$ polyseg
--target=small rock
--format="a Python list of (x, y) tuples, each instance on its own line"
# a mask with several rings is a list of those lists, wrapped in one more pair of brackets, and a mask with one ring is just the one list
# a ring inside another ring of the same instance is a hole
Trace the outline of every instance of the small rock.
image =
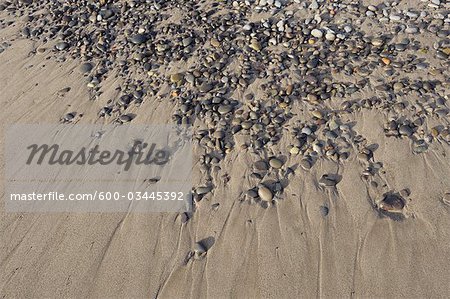
[(384, 44), (383, 40), (379, 38), (374, 38), (376, 39), (373, 39), (371, 43), (372, 43), (373, 46), (379, 47), (383, 45)]
[(119, 118), (119, 121), (122, 123), (127, 123), (131, 121), (132, 119), (133, 118), (129, 115), (127, 114), (123, 114), (125, 115), (121, 115)]
[(329, 213), (329, 208), (325, 206), (320, 206), (320, 212), (323, 217), (326, 217)]
[(200, 259), (206, 254), (207, 250), (204, 245), (200, 242), (196, 242), (194, 245), (193, 251), (194, 253), (194, 258), (196, 259)]
[(401, 127), (400, 125), (399, 132), (400, 134), (405, 136), (409, 136), (408, 137), (412, 135), (413, 134), (413, 130), (410, 126), (406, 125), (402, 125)]
[(219, 41), (217, 39), (213, 38), (210, 40), (211, 45), (214, 47), (219, 48), (221, 45)]
[(273, 158), (269, 160), (269, 162), (270, 166), (276, 169), (278, 169), (282, 167), (283, 163), (282, 161), (276, 158)]
[(203, 195), (209, 193), (212, 189), (212, 187), (210, 186), (201, 186), (203, 187), (199, 187), (196, 189), (196, 193), (199, 195)]
[(170, 77), (170, 81), (173, 83), (178, 83), (182, 81), (184, 77), (185, 76), (181, 73), (175, 73), (177, 74), (172, 74)]
[(199, 91), (206, 93), (207, 92), (211, 91), (213, 89), (213, 85), (207, 82), (202, 83), (199, 87)]
[(305, 169), (306, 170), (307, 170), (311, 169), (312, 165), (312, 164), (311, 160), (307, 158), (303, 158), (300, 162), (301, 167)]
[(147, 42), (148, 39), (146, 35), (142, 34), (135, 34), (137, 35), (133, 35), (130, 39), (131, 42), (138, 45)]
[(261, 160), (256, 162), (255, 161), (254, 165), (257, 170), (262, 171), (267, 171), (269, 169), (267, 163), (264, 161)]
[(323, 36), (323, 32), (321, 30), (317, 29), (313, 29), (311, 32), (311, 35), (317, 38), (322, 38)]
[(399, 196), (395, 194), (389, 194), (384, 197), (384, 198), (378, 205), (381, 210), (393, 213), (401, 213), (403, 209), (405, 206), (405, 201)]
[(85, 62), (87, 63), (83, 63), (79, 68), (81, 72), (82, 73), (86, 73), (90, 72), (93, 68), (93, 65), (89, 62)]
[(231, 110), (232, 112), (232, 106), (230, 105), (220, 105), (218, 109), (218, 112), (223, 115), (224, 114), (226, 114), (230, 112)]
[(268, 188), (264, 186), (260, 186), (258, 189), (258, 196), (264, 201), (272, 201), (273, 197), (272, 191)]
[(333, 179), (330, 175), (326, 174), (323, 174), (319, 181), (320, 186), (321, 185), (327, 187), (332, 187), (336, 186), (337, 183), (335, 179)]
[(262, 48), (261, 45), (258, 40), (254, 39), (252, 39), (250, 43), (249, 47), (258, 52), (261, 51)]
[(60, 42), (56, 44), (55, 47), (57, 50), (62, 51), (68, 48), (69, 46), (70, 45), (66, 42)]

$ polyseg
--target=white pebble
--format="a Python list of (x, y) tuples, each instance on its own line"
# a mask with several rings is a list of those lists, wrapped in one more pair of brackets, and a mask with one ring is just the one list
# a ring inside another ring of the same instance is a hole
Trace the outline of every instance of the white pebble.
[(311, 31), (311, 35), (317, 38), (322, 38), (323, 34), (324, 33), (320, 30), (318, 29), (314, 29)]

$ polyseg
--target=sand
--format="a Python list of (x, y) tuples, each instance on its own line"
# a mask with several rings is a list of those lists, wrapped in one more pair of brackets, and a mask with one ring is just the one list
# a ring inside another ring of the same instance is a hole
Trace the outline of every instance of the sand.
[[(388, 297), (397, 298), (447, 298), (450, 294), (450, 207), (442, 201), (443, 194), (450, 191), (450, 147), (434, 142), (427, 153), (413, 155), (409, 139), (387, 138), (383, 131), (383, 112), (373, 109), (347, 115), (345, 121), (356, 123), (354, 131), (365, 136), (370, 144), (377, 144), (373, 160), (382, 161), (384, 168), (378, 179), (380, 192), (375, 193), (361, 177), (362, 166), (354, 154), (343, 166), (321, 160), (308, 172), (298, 166), (299, 157), (287, 157), (287, 162), (294, 170), (284, 191), (283, 198), (276, 206), (265, 209), (244, 200), (244, 193), (255, 184), (249, 176), (255, 157), (245, 150), (236, 150), (225, 158), (223, 172), (229, 175), (230, 181), (221, 183), (201, 201), (187, 223), (182, 223), (180, 215), (172, 213), (146, 214), (120, 213), (5, 213), (3, 201), (0, 206), (0, 298), (282, 298), (309, 297), (342, 298)], [(79, 61), (54, 62), (48, 53), (28, 55), (35, 46), (32, 42), (15, 38), (15, 30), (2, 31), (1, 39), (11, 41), (11, 45), (0, 57), (1, 144), (5, 128), (14, 123), (57, 123), (66, 112), (77, 111), (84, 114), (79, 123), (102, 123), (97, 114), (110, 97), (118, 96), (114, 88), (121, 82), (112, 76), (103, 84), (101, 98), (89, 102), (89, 91), (78, 71)], [(401, 222), (384, 216), (372, 205), (387, 191), (398, 192), (407, 187), (411, 192), (407, 199), (407, 216)], [(148, 100), (140, 109), (135, 123), (170, 123), (170, 109), (156, 98)], [(207, 239), (211, 245), (204, 259), (196, 260), (187, 258), (195, 242)], [(335, 189), (325, 189), (319, 186), (318, 181), (323, 173), (337, 173), (343, 177)], [(275, 155), (285, 154), (284, 148), (289, 142), (289, 136), (284, 136)], [(329, 214), (324, 218), (319, 210), (321, 206), (329, 207)], [(57, 91), (70, 86), (70, 91), (61, 96)], [(5, 162), (2, 153), (0, 166), (4, 167)], [(201, 183), (196, 175), (194, 184)], [(216, 210), (211, 207), (220, 204)]]

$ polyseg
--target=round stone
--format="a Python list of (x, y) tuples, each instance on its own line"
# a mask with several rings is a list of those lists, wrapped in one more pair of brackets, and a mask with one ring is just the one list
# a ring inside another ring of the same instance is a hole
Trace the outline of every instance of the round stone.
[(326, 33), (325, 37), (327, 39), (325, 40), (334, 41), (336, 37), (335, 34), (331, 33)]
[(258, 196), (264, 201), (272, 201), (273, 197), (272, 191), (268, 188), (264, 186), (262, 186), (258, 188)]
[(213, 89), (213, 85), (207, 82), (202, 83), (199, 87), (199, 91), (206, 93), (207, 92), (211, 91)]
[(321, 30), (317, 29), (313, 29), (311, 32), (311, 35), (317, 38), (322, 38), (323, 36), (323, 32)]
[(232, 109), (231, 105), (220, 105), (218, 109), (218, 112), (223, 115), (224, 114), (228, 113), (233, 110)]
[(323, 217), (326, 217), (327, 216), (329, 212), (329, 208), (325, 206), (320, 206), (320, 212)]
[(199, 195), (203, 195), (209, 193), (212, 189), (212, 187), (208, 186), (201, 186), (196, 189), (196, 193)]
[(382, 39), (378, 38), (374, 38), (371, 43), (372, 43), (373, 46), (379, 47), (383, 45), (384, 43), (384, 41)]
[(55, 47), (57, 50), (62, 51), (68, 48), (69, 46), (70, 45), (66, 42), (60, 42), (56, 44)]
[(123, 115), (121, 115), (119, 119), (122, 123), (126, 123), (131, 121), (132, 119), (133, 118), (129, 115), (125, 114)]
[(188, 38), (184, 38), (182, 41), (183, 46), (186, 47), (190, 45), (192, 43), (193, 39), (190, 37), (186, 37)]
[(258, 40), (254, 39), (252, 39), (249, 45), (249, 47), (258, 52), (261, 51), (262, 48), (261, 45)]
[(312, 165), (312, 163), (310, 159), (304, 158), (300, 161), (300, 163), (301, 167), (306, 170), (307, 170), (311, 169)]
[(64, 120), (66, 121), (70, 121), (74, 119), (75, 115), (74, 113), (68, 113), (64, 116)]
[(319, 119), (322, 119), (323, 118), (323, 114), (322, 112), (318, 110), (315, 110), (310, 113), (315, 117)]
[(403, 198), (402, 199), (399, 195), (393, 194), (389, 194), (384, 197), (384, 199), (379, 203), (379, 208), (385, 211), (389, 212), (398, 213), (402, 211), (405, 206), (405, 202)]
[(225, 133), (226, 132), (222, 131), (218, 130), (220, 131), (216, 131), (213, 133), (213, 137), (219, 139), (221, 139), (225, 137)]
[(267, 171), (269, 169), (267, 163), (264, 161), (261, 160), (256, 162), (255, 161), (254, 165), (257, 170), (262, 171)]
[(413, 130), (410, 126), (406, 125), (401, 125), (399, 129), (399, 133), (402, 135), (408, 136), (408, 137), (412, 135), (413, 134)]
[(86, 73), (90, 72), (93, 68), (93, 65), (89, 62), (85, 62), (87, 63), (83, 63), (79, 68), (81, 72), (82, 73)]
[(137, 34), (132, 36), (131, 35), (130, 41), (133, 43), (138, 45), (147, 42), (148, 39), (146, 35), (142, 34)]
[(294, 146), (289, 150), (290, 154), (295, 155), (299, 154), (300, 153), (300, 149), (298, 147)]
[(273, 158), (269, 160), (269, 165), (274, 168), (277, 169), (281, 168), (283, 164), (284, 163), (280, 160), (276, 158)]
[(178, 83), (182, 81), (184, 77), (185, 76), (181, 73), (175, 73), (170, 76), (170, 81), (173, 83)]
[(194, 245), (194, 246), (193, 250), (196, 255), (201, 255), (206, 252), (206, 249), (201, 242), (196, 242)]

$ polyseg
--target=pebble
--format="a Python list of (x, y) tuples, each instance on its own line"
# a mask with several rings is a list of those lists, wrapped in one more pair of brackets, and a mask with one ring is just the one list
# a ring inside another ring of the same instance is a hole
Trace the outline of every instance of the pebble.
[(139, 45), (144, 43), (147, 42), (148, 38), (146, 35), (142, 34), (137, 34), (130, 37), (130, 41), (134, 44)]
[(90, 72), (93, 68), (93, 65), (89, 62), (88, 62), (81, 64), (81, 66), (79, 68), (81, 73), (86, 73)]
[(266, 162), (261, 160), (262, 161), (256, 161), (254, 165), (257, 170), (262, 171), (267, 171), (269, 168)]
[(196, 193), (199, 195), (203, 195), (209, 193), (212, 189), (212, 187), (210, 186), (201, 186), (196, 189)]
[(332, 33), (326, 33), (325, 38), (327, 39), (325, 40), (334, 41), (336, 39), (336, 35)]
[(132, 119), (133, 118), (129, 115), (127, 114), (123, 114), (125, 115), (121, 115), (119, 118), (119, 121), (122, 123), (127, 123), (131, 121)]
[(263, 201), (267, 201), (268, 202), (272, 201), (273, 197), (272, 191), (268, 188), (264, 186), (260, 186), (258, 189), (258, 195)]
[(387, 212), (396, 213), (401, 213), (403, 209), (405, 206), (405, 202), (403, 198), (402, 199), (399, 195), (391, 194), (387, 194), (383, 199), (378, 206), (382, 210)]
[(213, 89), (213, 85), (207, 82), (202, 83), (199, 87), (199, 91), (203, 92), (204, 93), (211, 91)]
[(311, 169), (312, 165), (312, 163), (310, 159), (304, 158), (301, 161), (300, 159), (300, 164), (303, 169), (307, 170)]
[(55, 47), (57, 50), (62, 51), (68, 48), (69, 46), (70, 45), (66, 42), (60, 42), (56, 44)]
[(373, 46), (379, 47), (383, 45), (384, 43), (382, 39), (378, 38), (374, 38), (371, 42)]
[(194, 244), (193, 251), (194, 255), (194, 259), (199, 260), (203, 258), (206, 254), (207, 253), (207, 249), (202, 242), (197, 242)]
[(184, 78), (184, 75), (181, 73), (175, 73), (170, 76), (170, 81), (173, 83), (177, 83), (181, 82)]
[(249, 47), (258, 52), (261, 51), (262, 47), (259, 41), (255, 39), (252, 39), (249, 45)]
[(300, 148), (299, 148), (295, 146), (291, 147), (293, 148), (290, 148), (289, 152), (291, 153), (289, 154), (296, 155), (300, 153)]
[(311, 32), (311, 35), (317, 38), (322, 38), (323, 36), (323, 32), (321, 30), (317, 29), (313, 29)]
[(400, 134), (405, 136), (409, 136), (408, 137), (412, 135), (413, 134), (413, 130), (410, 126), (406, 125), (402, 125), (401, 127), (400, 125), (399, 132)]
[(68, 122), (74, 119), (75, 118), (75, 114), (73, 113), (68, 113), (64, 116), (64, 120)]
[(328, 174), (323, 174), (319, 181), (320, 186), (321, 185), (327, 187), (333, 187), (337, 185), (337, 181)]
[(269, 160), (269, 162), (270, 166), (276, 169), (279, 169), (283, 166), (283, 162), (280, 160), (276, 158), (273, 158)]
[(223, 115), (224, 114), (226, 114), (232, 111), (234, 109), (229, 105), (220, 105), (218, 109), (218, 112)]

